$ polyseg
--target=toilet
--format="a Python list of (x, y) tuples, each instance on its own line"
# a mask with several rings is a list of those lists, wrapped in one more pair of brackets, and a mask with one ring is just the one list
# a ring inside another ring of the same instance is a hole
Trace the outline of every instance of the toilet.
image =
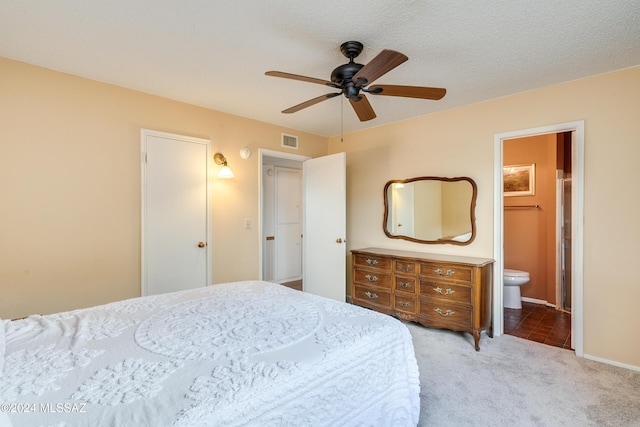
[(520, 286), (530, 281), (530, 276), (528, 272), (510, 269), (504, 269), (503, 275), (504, 293), (504, 308), (522, 309)]

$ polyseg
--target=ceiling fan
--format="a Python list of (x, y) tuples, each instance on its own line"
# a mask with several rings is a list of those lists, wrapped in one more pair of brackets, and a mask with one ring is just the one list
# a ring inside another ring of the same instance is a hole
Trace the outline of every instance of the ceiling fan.
[(380, 77), (409, 59), (402, 53), (396, 51), (385, 49), (365, 65), (353, 61), (363, 51), (363, 44), (356, 41), (347, 41), (340, 46), (341, 51), (350, 61), (332, 70), (330, 81), (311, 77), (276, 71), (267, 71), (266, 75), (320, 84), (341, 90), (338, 92), (332, 92), (309, 100), (282, 111), (282, 113), (293, 113), (342, 94), (347, 98), (361, 121), (366, 121), (376, 118), (375, 113), (365, 94), (417, 98), (435, 100), (441, 99), (446, 93), (446, 89), (414, 86), (384, 85), (367, 86)]

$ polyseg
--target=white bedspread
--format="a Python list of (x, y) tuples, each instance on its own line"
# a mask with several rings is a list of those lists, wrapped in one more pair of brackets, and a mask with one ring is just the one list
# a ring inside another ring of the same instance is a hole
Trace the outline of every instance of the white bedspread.
[(216, 285), (201, 289), (133, 299), (91, 308), (4, 323), (0, 344), (5, 343), (4, 356), (0, 345), (0, 399), (5, 423), (12, 422), (14, 426), (243, 426), (404, 426), (417, 425), (420, 405), (418, 370), (410, 334), (405, 326), (394, 318), (355, 306), (326, 299), (267, 282), (253, 281)]

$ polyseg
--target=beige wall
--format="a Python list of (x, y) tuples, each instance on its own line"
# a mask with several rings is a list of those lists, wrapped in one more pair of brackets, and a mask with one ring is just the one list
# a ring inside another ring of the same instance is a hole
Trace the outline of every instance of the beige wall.
[[(258, 222), (258, 161), (255, 153), (247, 162), (240, 159), (238, 149), (247, 144), (254, 152), (260, 147), (279, 150), (280, 132), (300, 134), (300, 153), (315, 157), (326, 153), (347, 152), (348, 249), (375, 246), (486, 257), (493, 257), (493, 144), (494, 134), (580, 120), (585, 120), (584, 341), (585, 355), (640, 367), (640, 341), (635, 340), (640, 313), (635, 304), (640, 298), (640, 281), (633, 271), (640, 255), (640, 197), (638, 192), (640, 148), (640, 67), (558, 85), (346, 135), (342, 144), (339, 137), (327, 139), (6, 60), (0, 58), (0, 185), (2, 197), (0, 216), (0, 317), (14, 317), (36, 312), (52, 312), (139, 295), (140, 265), (140, 127), (212, 139), (212, 152), (223, 151), (237, 175), (233, 181), (217, 181), (213, 188), (214, 282), (258, 277), (258, 227), (245, 232), (243, 218)], [(386, 238), (382, 230), (382, 189), (387, 180), (427, 175), (472, 177), (478, 185), (477, 238), (468, 246), (438, 245), (429, 246)]]
[[(345, 135), (342, 144), (339, 137), (329, 139), (329, 152), (347, 151), (348, 219), (348, 249), (373, 246), (474, 256), (493, 257), (493, 178), (494, 134), (581, 120), (585, 120), (584, 275), (584, 350), (585, 355), (640, 367), (640, 340), (635, 339), (640, 318), (637, 302), (640, 298), (640, 281), (634, 271), (640, 257), (640, 194), (637, 187), (640, 182), (640, 119), (640, 67), (628, 69), (450, 110), (365, 131)], [(386, 238), (382, 230), (382, 190), (386, 181), (424, 175), (469, 176), (478, 184), (478, 203), (476, 211), (478, 231), (477, 239), (469, 246), (437, 245), (428, 246)]]
[[(144, 128), (212, 139), (212, 153), (223, 152), (236, 176), (234, 180), (214, 180), (212, 188), (213, 283), (259, 278), (258, 148), (287, 151), (280, 147), (280, 132), (299, 135), (300, 147), (295, 153), (315, 157), (327, 153), (326, 138), (181, 103), (0, 58), (0, 269), (0, 318), (15, 318), (34, 313), (42, 314), (88, 306), (140, 295), (140, 129)], [(248, 160), (241, 160), (238, 150), (247, 145), (254, 153)], [(251, 230), (244, 230), (244, 218), (249, 218), (253, 225)]]

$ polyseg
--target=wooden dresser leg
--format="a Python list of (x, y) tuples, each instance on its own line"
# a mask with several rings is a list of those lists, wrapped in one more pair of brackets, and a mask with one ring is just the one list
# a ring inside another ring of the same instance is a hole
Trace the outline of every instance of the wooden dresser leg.
[(479, 340), (480, 342), (480, 332), (478, 331), (474, 331), (473, 334), (474, 339), (475, 343), (475, 349), (476, 351), (480, 351)]

